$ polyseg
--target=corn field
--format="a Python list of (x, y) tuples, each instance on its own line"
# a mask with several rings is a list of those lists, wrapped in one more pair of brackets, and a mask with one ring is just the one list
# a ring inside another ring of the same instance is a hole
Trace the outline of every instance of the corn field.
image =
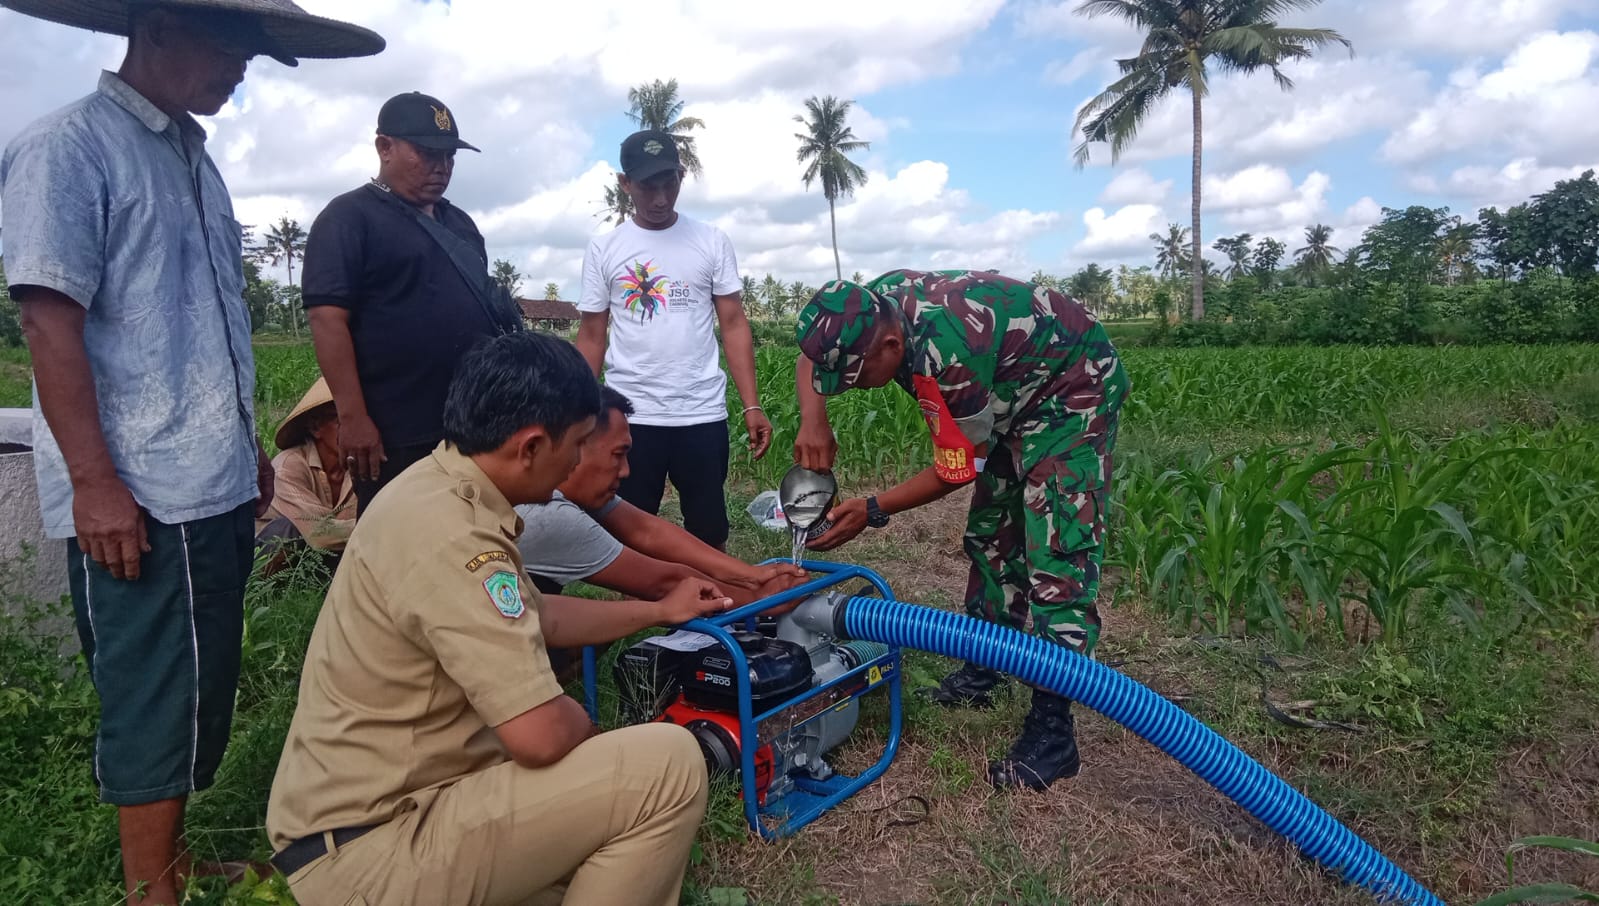
[[(1418, 620), (1453, 620), (1468, 631), (1511, 632), (1528, 624), (1557, 625), (1599, 616), (1599, 435), (1599, 346), (1560, 347), (1129, 350), (1124, 358), (1134, 383), (1117, 464), (1109, 563), (1121, 569), (1121, 590), (1138, 594), (1179, 620), (1221, 632), (1265, 633), (1295, 646), (1316, 635), (1402, 641)], [(890, 387), (832, 398), (828, 411), (839, 442), (838, 470), (846, 483), (876, 489), (929, 463), (926, 430), (909, 395)], [(757, 353), (762, 395), (776, 431), (771, 455), (753, 463), (735, 438), (735, 471), (759, 487), (774, 487), (788, 465), (798, 418), (793, 388), (794, 348), (767, 347)], [(1529, 414), (1526, 421), (1468, 430), (1421, 432), (1390, 420), (1390, 410), (1426, 414), (1446, 404), (1469, 409), (1493, 402)], [(1141, 450), (1139, 443), (1176, 434), (1194, 451), (1173, 463), (1169, 449)], [(1235, 449), (1214, 449), (1216, 437), (1251, 440)], [(1577, 412), (1562, 412), (1556, 402), (1575, 400)]]
[[(1467, 631), (1507, 632), (1530, 626), (1559, 626), (1599, 618), (1599, 472), (1599, 346), (1576, 347), (1131, 349), (1123, 356), (1135, 388), (1123, 415), (1108, 563), (1120, 573), (1119, 593), (1137, 593), (1177, 619), (1215, 631), (1269, 634), (1292, 646), (1318, 635), (1402, 642), (1418, 621), (1451, 620)], [(840, 444), (837, 469), (847, 488), (878, 489), (929, 464), (927, 431), (910, 396), (893, 386), (831, 398), (828, 411)], [(776, 487), (788, 465), (799, 421), (793, 382), (795, 347), (764, 343), (756, 354), (762, 401), (776, 432), (770, 454), (753, 462), (737, 426), (732, 439), (733, 480), (747, 491)], [(258, 348), (258, 409), (264, 437), (315, 377), (315, 359), (308, 345)], [(1476, 428), (1409, 424), (1439, 411), (1448, 417), (1495, 405), (1516, 417)]]

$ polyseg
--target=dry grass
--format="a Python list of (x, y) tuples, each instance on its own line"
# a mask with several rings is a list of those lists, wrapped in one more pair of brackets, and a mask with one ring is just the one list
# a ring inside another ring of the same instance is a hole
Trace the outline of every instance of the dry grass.
[[(889, 906), (896, 904), (1331, 904), (1372, 902), (1363, 893), (1345, 888), (1167, 756), (1107, 719), (1080, 709), (1078, 725), (1085, 766), (1080, 776), (1041, 795), (996, 795), (983, 780), (983, 764), (1006, 747), (1026, 707), (1020, 689), (989, 712), (945, 711), (915, 700), (909, 689), (935, 680), (951, 664), (929, 654), (907, 655), (907, 726), (899, 756), (883, 779), (790, 839), (766, 845), (745, 838), (713, 842), (692, 877), (702, 888), (743, 887), (754, 903)], [(1450, 902), (1470, 901), (1504, 886), (1503, 852), (1515, 837), (1536, 833), (1599, 836), (1599, 737), (1592, 714), (1575, 714), (1559, 737), (1504, 754), (1495, 788), (1480, 798), (1489, 805), (1442, 830), (1425, 833), (1404, 792), (1422, 786), (1431, 764), (1424, 744), (1359, 735), (1288, 731), (1269, 723), (1259, 709), (1260, 680), (1250, 668), (1254, 648), (1226, 640), (1199, 643), (1124, 598), (1104, 611), (1105, 633), (1099, 655), (1224, 730), (1254, 758), (1300, 787), (1331, 784), (1359, 804), (1338, 816)], [(966, 566), (960, 547), (966, 502), (964, 493), (898, 518), (885, 530), (868, 534), (836, 556), (880, 571), (901, 599), (954, 608), (963, 594)], [(1594, 860), (1539, 854), (1525, 858), (1527, 877), (1596, 885)], [(867, 719), (836, 762), (850, 772), (877, 758), (884, 722)], [(931, 814), (909, 827), (889, 827), (890, 821), (916, 813), (909, 796), (927, 799)]]

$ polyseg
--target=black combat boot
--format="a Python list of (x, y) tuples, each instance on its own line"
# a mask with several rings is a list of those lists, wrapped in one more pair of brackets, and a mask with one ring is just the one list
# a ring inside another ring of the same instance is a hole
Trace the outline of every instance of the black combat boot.
[(992, 707), (992, 692), (1006, 682), (1000, 673), (970, 662), (965, 662), (962, 667), (946, 676), (937, 688), (924, 688), (919, 691), (932, 701), (948, 706), (967, 706), (979, 708)]
[(1032, 694), (1032, 704), (1021, 733), (1005, 758), (989, 763), (989, 780), (996, 789), (1005, 789), (1023, 787), (1035, 791), (1044, 791), (1057, 779), (1075, 777), (1079, 771), (1080, 763), (1071, 710), (1071, 699), (1035, 689)]

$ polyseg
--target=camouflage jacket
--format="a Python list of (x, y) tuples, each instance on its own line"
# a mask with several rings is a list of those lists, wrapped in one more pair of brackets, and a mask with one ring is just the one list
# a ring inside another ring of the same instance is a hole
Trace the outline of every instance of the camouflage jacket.
[(1114, 361), (1115, 351), (1098, 320), (1079, 303), (1063, 293), (992, 272), (963, 270), (925, 272), (896, 269), (869, 282), (866, 287), (900, 304), (907, 321), (907, 356), (896, 381), (915, 396), (914, 378), (934, 379), (948, 406), (949, 413), (972, 445), (995, 445), (1009, 434), (1012, 425), (1031, 412), (1043, 394), (1073, 383), (1072, 369), (1081, 371), (1079, 384), (1098, 384), (1104, 361)]

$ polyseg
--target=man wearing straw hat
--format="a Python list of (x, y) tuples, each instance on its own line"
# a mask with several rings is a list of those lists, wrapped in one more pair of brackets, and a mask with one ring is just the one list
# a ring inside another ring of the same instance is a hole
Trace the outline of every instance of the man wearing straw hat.
[(94, 766), (102, 800), (117, 805), (128, 902), (170, 904), (194, 867), (181, 836), (187, 796), (211, 784), (228, 739), (239, 667), (244, 587), (252, 565), (252, 518), (271, 502), (271, 469), (255, 437), (250, 319), (242, 294), (241, 235), (223, 179), (205, 149), (206, 134), (192, 116), (216, 114), (241, 83), (249, 59), (261, 53), (293, 66), (297, 57), (346, 57), (377, 53), (384, 41), (366, 29), (306, 14), (289, 0), (0, 0), (0, 6), (54, 22), (129, 37), (119, 71), (102, 73), (97, 91), (27, 126), (0, 158), (0, 194), (10, 292), (19, 303), (35, 374), (35, 463), (47, 536), (66, 541), (71, 594), (83, 647), (101, 703)]
[(286, 560), (285, 546), (308, 546), (327, 555), (328, 562), (335, 563), (345, 547), (355, 523), (356, 508), (353, 484), (339, 455), (339, 424), (333, 397), (324, 378), (319, 377), (277, 429), (274, 442), (280, 451), (272, 463), (275, 476), (274, 496), (270, 509), (257, 520), (256, 541), (259, 548), (270, 545), (278, 547), (262, 572), (269, 575), (281, 568)]

